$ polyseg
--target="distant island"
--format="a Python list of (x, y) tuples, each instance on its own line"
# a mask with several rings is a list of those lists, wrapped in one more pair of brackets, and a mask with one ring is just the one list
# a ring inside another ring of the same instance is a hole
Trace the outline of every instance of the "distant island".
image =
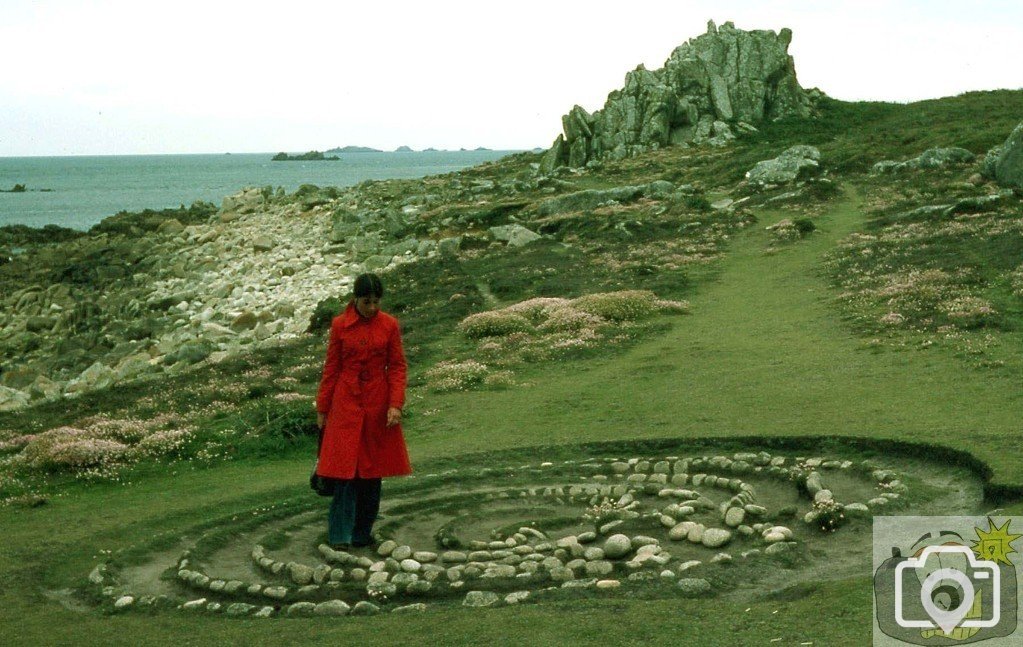
[(310, 151), (306, 153), (298, 155), (291, 155), (281, 152), (272, 157), (272, 161), (335, 161), (341, 159), (335, 155), (325, 156), (324, 153), (317, 151)]
[(385, 152), (383, 150), (361, 146), (350, 146), (336, 147), (328, 150), (325, 152), (329, 154), (352, 153), (376, 153)]
[[(13, 185), (12, 189), (0, 189), (0, 192), (5, 193), (23, 193), (29, 191), (25, 184), (18, 183)], [(32, 189), (32, 191), (41, 192), (52, 192), (53, 189)]]
[(480, 146), (474, 149), (461, 148), (456, 151), (447, 149), (439, 149), (431, 146), (418, 151), (406, 145), (401, 145), (390, 151), (363, 146), (348, 145), (328, 149), (323, 153), (314, 151), (298, 156), (291, 156), (284, 153), (280, 153), (274, 157), (274, 161), (318, 161), (322, 159), (338, 159), (334, 157), (324, 157), (323, 155), (334, 155), (356, 153), (383, 153), (387, 152), (404, 153), (429, 152), (492, 152), (492, 149)]

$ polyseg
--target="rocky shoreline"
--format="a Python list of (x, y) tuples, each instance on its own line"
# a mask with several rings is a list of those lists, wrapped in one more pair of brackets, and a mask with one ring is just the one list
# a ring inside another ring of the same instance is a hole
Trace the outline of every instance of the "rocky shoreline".
[(224, 199), (222, 208), (205, 223), (185, 225), (173, 218), (164, 220), (155, 232), (136, 235), (101, 232), (64, 243), (32, 245), (5, 266), (5, 287), (24, 283), (3, 297), (0, 332), (8, 359), (0, 376), (0, 410), (14, 410), (38, 401), (73, 395), (128, 380), (178, 372), (202, 362), (216, 362), (244, 347), (270, 340), (294, 339), (308, 329), (311, 314), (319, 301), (343, 293), (355, 265), (347, 250), (329, 243), (333, 212), (324, 203), (304, 206), (302, 202), (271, 203), (260, 189), (248, 189)]
[(305, 185), (293, 194), (251, 187), (225, 198), (219, 210), (198, 222), (171, 217), (147, 223), (148, 232), (130, 223), (102, 223), (89, 234), (57, 243), (26, 243), (26, 249), (0, 268), (0, 284), (6, 296), (0, 299), (0, 344), (7, 359), (0, 372), (0, 411), (19, 409), (41, 401), (70, 397), (121, 382), (179, 373), (201, 364), (218, 362), (244, 348), (294, 339), (307, 332), (318, 303), (343, 297), (353, 276), (362, 271), (379, 271), (439, 254), (454, 254), (471, 244), (521, 245), (539, 237), (519, 225), (499, 226), (474, 237), (444, 235), (453, 219), (425, 220), (418, 216), (432, 207), (468, 201), (485, 203), (521, 190), (537, 190), (544, 181), (532, 164), (530, 179), (505, 182), (464, 180), (457, 174), (416, 181), (368, 182), (343, 190)]

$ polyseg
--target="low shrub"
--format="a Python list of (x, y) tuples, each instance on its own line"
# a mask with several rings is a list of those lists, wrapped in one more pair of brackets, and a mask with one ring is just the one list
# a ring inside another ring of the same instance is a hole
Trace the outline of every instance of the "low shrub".
[(469, 337), (475, 339), (496, 336), (504, 336), (518, 332), (527, 332), (533, 329), (532, 324), (522, 315), (505, 311), (489, 311), (470, 315), (459, 324), (459, 330)]
[(627, 290), (616, 292), (591, 294), (574, 299), (571, 303), (574, 308), (603, 318), (613, 322), (634, 321), (647, 317), (655, 313), (657, 309), (655, 304), (656, 298), (652, 292), (645, 290)]
[(810, 218), (797, 218), (793, 220), (793, 224), (800, 236), (804, 236), (808, 235), (816, 230), (816, 225)]
[(312, 333), (328, 330), (334, 317), (341, 313), (344, 308), (342, 301), (339, 297), (329, 297), (318, 302), (310, 318), (309, 326), (305, 332)]
[(437, 391), (461, 390), (482, 383), (490, 370), (486, 365), (474, 360), (465, 361), (451, 361), (441, 362), (431, 369), (427, 370), (424, 375), (426, 379), (428, 387)]

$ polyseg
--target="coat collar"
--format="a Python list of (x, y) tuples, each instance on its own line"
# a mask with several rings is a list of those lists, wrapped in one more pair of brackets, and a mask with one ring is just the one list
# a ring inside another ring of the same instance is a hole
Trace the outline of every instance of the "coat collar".
[[(350, 327), (363, 320), (363, 319), (356, 309), (354, 301), (350, 301), (341, 316), (342, 317), (341, 322), (342, 327)], [(381, 314), (379, 310), (373, 318), (374, 319), (378, 318)]]

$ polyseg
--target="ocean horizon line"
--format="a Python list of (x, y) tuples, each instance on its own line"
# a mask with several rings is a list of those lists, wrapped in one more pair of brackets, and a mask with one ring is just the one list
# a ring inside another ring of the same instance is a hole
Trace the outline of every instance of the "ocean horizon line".
[[(283, 152), (291, 154), (309, 152), (309, 149), (295, 149), (293, 150), (283, 150), (244, 152), (233, 151), (213, 152), (159, 153), (81, 153), (53, 155), (55, 154), (7, 155), (0, 154), (0, 159), (48, 159), (83, 158), (140, 157), (177, 157), (202, 156), (257, 155), (273, 155)], [(513, 153), (546, 150), (542, 147), (524, 148), (498, 148), (479, 147), (471, 149), (467, 148), (449, 149), (436, 148), (428, 149), (355, 151), (343, 152), (331, 152), (337, 155), (362, 155), (408, 153), (468, 153), (488, 151), (493, 152), (504, 152)], [(336, 147), (325, 149), (312, 149), (320, 152), (335, 151)]]

